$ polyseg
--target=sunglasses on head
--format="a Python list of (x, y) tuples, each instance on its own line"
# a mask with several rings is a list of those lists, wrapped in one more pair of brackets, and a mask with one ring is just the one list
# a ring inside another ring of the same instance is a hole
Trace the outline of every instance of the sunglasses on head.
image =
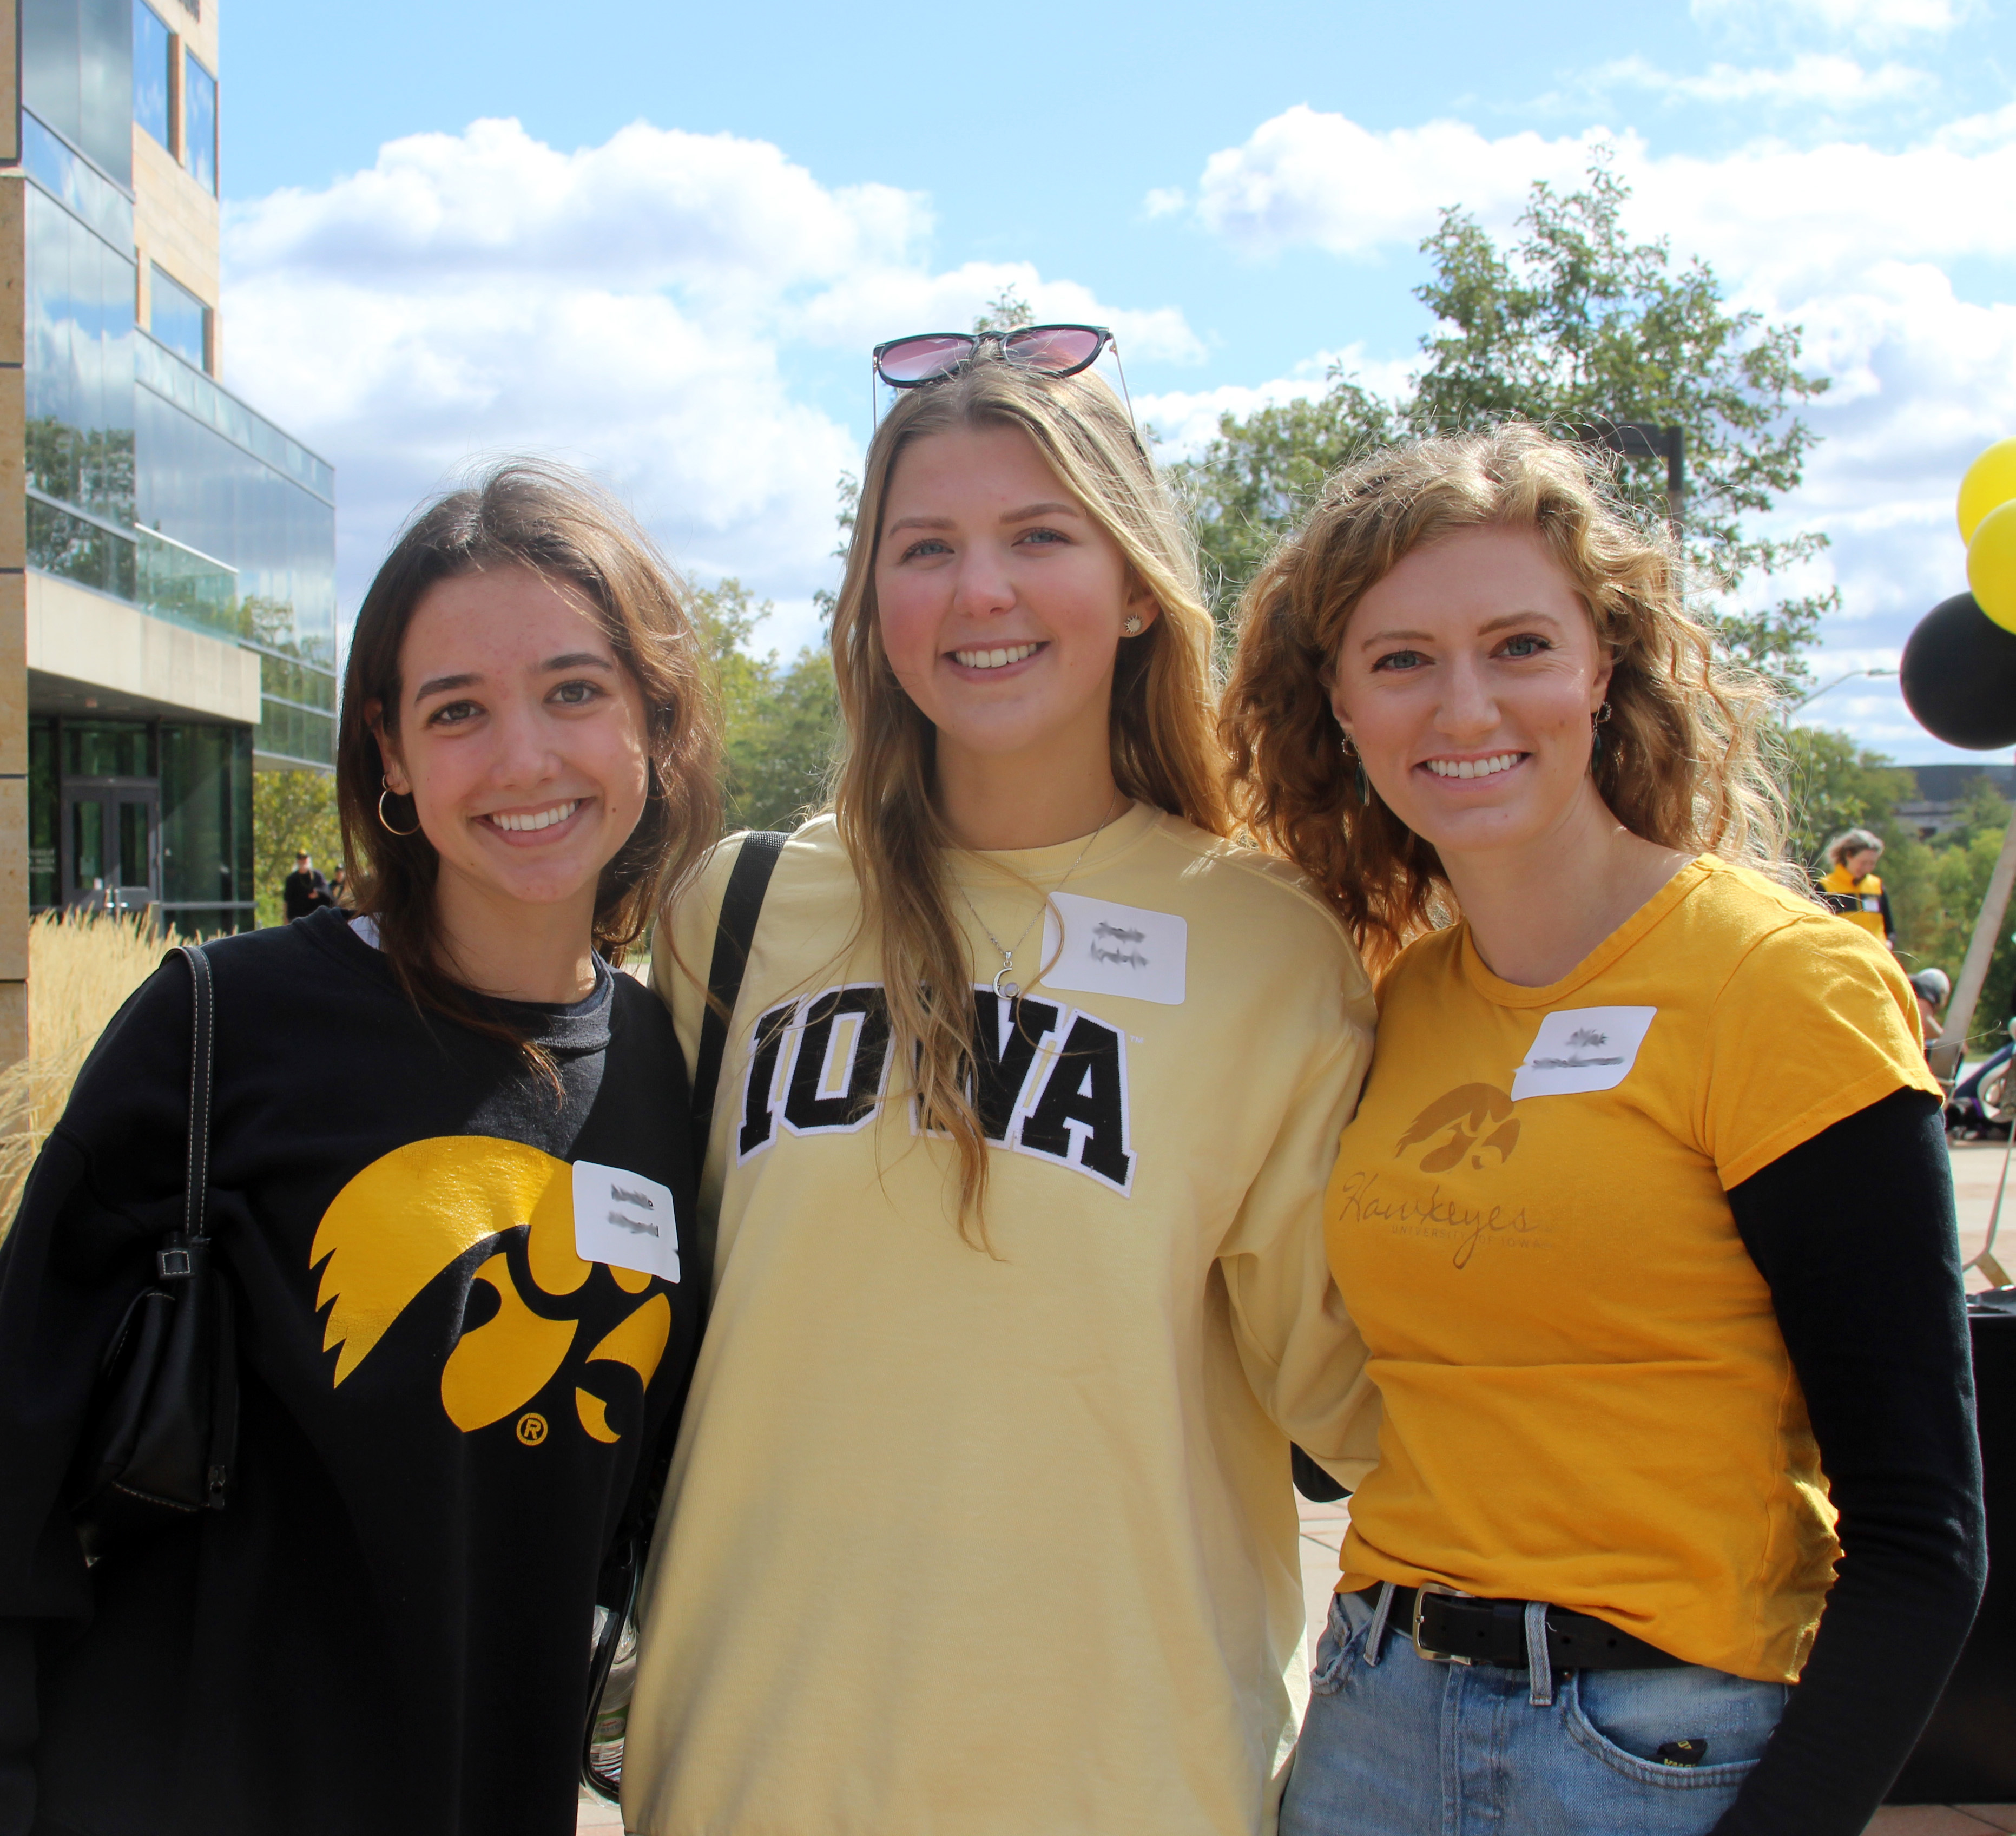
[(1091, 366), (1114, 340), (1114, 333), (1106, 327), (1073, 324), (1053, 324), (1025, 327), (1003, 333), (914, 334), (880, 344), (872, 352), (875, 373), (888, 386), (899, 389), (915, 388), (951, 375), (975, 357), (983, 344), (997, 344), (1003, 360), (1038, 374), (1060, 377), (1074, 375)]

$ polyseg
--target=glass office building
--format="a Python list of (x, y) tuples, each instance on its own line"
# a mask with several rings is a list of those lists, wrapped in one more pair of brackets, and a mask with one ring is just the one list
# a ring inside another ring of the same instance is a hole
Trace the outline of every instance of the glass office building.
[[(94, 715), (74, 705), (38, 708), (31, 676), (29, 902), (46, 909), (114, 892), (130, 903), (145, 895), (189, 929), (232, 929), (251, 922), (251, 773), (255, 767), (328, 766), (333, 760), (336, 651), (333, 474), (330, 466), (221, 386), (214, 377), (215, 308), (135, 246), (136, 152), (187, 182), (215, 221), (217, 82), (172, 19), (190, 0), (168, 0), (169, 17), (140, 0), (21, 0), (20, 167), (23, 176), (23, 326), (28, 567), (257, 655), (260, 693), (257, 727), (148, 710), (146, 718)], [(175, 162), (171, 167), (136, 142), (143, 135)]]

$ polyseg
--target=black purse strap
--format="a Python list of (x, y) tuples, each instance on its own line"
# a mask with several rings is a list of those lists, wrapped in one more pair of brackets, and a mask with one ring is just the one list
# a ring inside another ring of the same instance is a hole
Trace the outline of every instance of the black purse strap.
[(693, 1137), (697, 1165), (704, 1161), (710, 1133), (729, 1023), (740, 992), (769, 880), (788, 836), (779, 831), (751, 831), (744, 837), (722, 898), (710, 969), (708, 995), (697, 1051), (692, 1091)]
[(188, 964), (193, 977), (193, 1028), (189, 1109), (184, 1233), (192, 1242), (203, 1242), (207, 1236), (214, 1028), (214, 995), (211, 965), (200, 944), (175, 948)]
[[(751, 831), (744, 837), (724, 892), (710, 967), (708, 988), (692, 1078), (692, 1139), (695, 1168), (704, 1165), (730, 1021), (741, 988), (767, 888), (787, 836), (783, 832)], [(641, 1463), (616, 1543), (599, 1579), (596, 1599), (606, 1613), (591, 1651), (581, 1764), (582, 1782), (613, 1802), (620, 1791), (620, 1772), (607, 1770), (596, 1761), (595, 1735), (599, 1704), (626, 1620), (633, 1611), (660, 1490), (671, 1458), (677, 1424), (675, 1421), (649, 1460)], [(694, 1261), (702, 1327), (711, 1294), (713, 1246), (711, 1233), (695, 1247)]]

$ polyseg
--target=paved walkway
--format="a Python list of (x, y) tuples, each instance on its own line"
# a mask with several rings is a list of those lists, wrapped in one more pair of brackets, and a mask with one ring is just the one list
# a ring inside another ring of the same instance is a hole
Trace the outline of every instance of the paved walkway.
[[(1320, 1634), (1337, 1574), (1337, 1553), (1348, 1517), (1348, 1504), (1318, 1505), (1303, 1500), (1301, 1503), (1301, 1552), (1311, 1653)], [(1985, 1836), (1985, 1833), (2016, 1833), (2016, 1805), (1888, 1806), (1870, 1827), (1870, 1836)], [(1951, 1152), (1964, 1256), (1971, 1256), (1982, 1247), (2007, 1146), (1999, 1142), (1957, 1143)], [(622, 1829), (616, 1807), (585, 1798), (578, 1830), (611, 1836)], [(2016, 1273), (2016, 1168), (2012, 1168), (2010, 1195), (2004, 1204), (2003, 1229), (1996, 1244), (2004, 1265)], [(1976, 1273), (1970, 1276), (1971, 1288), (1987, 1285)]]

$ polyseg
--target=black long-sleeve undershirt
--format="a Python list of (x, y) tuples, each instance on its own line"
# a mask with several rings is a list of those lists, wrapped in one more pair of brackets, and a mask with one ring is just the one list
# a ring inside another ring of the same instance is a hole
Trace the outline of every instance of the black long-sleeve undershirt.
[(1947, 1154), (1936, 1100), (1903, 1089), (1819, 1133), (1728, 1193), (1741, 1239), (1766, 1282), (1805, 1399), (1834, 1505), (1843, 1553), (1805, 1670), (1766, 1751), (1713, 1836), (1859, 1836), (1913, 1748), (1966, 1638), (1985, 1580), (1986, 1551), (1971, 1364)]

